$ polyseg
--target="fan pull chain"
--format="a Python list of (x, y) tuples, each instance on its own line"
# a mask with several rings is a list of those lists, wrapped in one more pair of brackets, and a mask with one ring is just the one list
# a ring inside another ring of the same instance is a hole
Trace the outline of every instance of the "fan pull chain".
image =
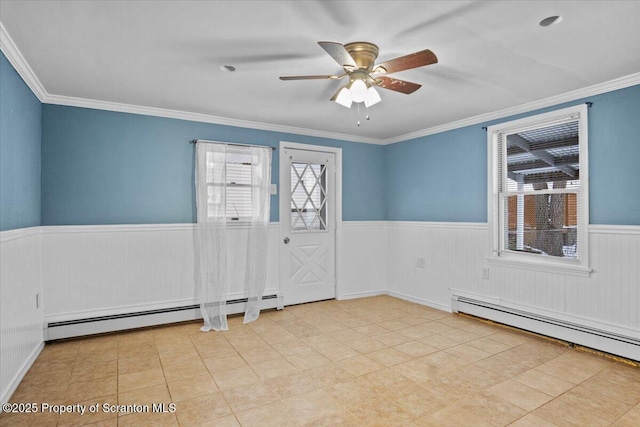
[[(360, 121), (360, 103), (358, 103), (357, 106), (357, 122), (356, 122), (358, 127), (360, 127), (361, 122)], [(368, 114), (366, 114), (365, 119), (368, 121), (370, 121), (370, 115)]]

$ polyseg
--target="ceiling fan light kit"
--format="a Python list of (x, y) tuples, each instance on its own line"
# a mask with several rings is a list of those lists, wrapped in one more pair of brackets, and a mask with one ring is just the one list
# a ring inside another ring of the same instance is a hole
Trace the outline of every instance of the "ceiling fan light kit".
[(349, 75), (349, 83), (338, 90), (330, 99), (345, 107), (350, 108), (353, 103), (359, 104), (363, 103), (368, 108), (380, 102), (381, 98), (374, 86), (406, 94), (414, 93), (421, 85), (385, 76), (389, 74), (433, 64), (438, 62), (436, 55), (428, 49), (390, 60), (375, 66), (375, 61), (378, 57), (379, 49), (375, 44), (364, 42), (355, 42), (344, 45), (333, 42), (317, 42), (344, 70), (344, 75), (328, 75), (294, 76), (280, 77), (281, 80), (339, 79)]
[(355, 79), (349, 86), (350, 93), (352, 98), (353, 102), (360, 103), (364, 102), (367, 97), (368, 93), (367, 88), (368, 90), (366, 83), (361, 79)]
[(381, 101), (381, 97), (380, 96), (373, 86), (370, 86), (368, 90), (368, 94), (367, 99), (364, 100), (364, 105), (368, 108), (371, 106), (376, 104)]
[(347, 108), (350, 108), (353, 102), (350, 90), (346, 86), (341, 88), (331, 100), (332, 100), (343, 106)]

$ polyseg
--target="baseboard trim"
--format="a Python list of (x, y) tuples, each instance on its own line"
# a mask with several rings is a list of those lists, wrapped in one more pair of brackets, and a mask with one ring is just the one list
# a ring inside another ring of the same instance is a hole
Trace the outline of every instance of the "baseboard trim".
[(455, 288), (450, 288), (452, 299), (452, 308), (459, 298), (463, 298), (502, 307), (507, 310), (511, 310), (530, 314), (542, 318), (552, 319), (560, 323), (579, 325), (585, 328), (604, 331), (608, 333), (628, 337), (634, 340), (640, 341), (640, 332), (639, 330), (607, 322), (595, 320), (581, 316), (558, 312), (521, 304), (510, 300), (506, 300), (495, 296), (484, 295)]
[[(107, 316), (89, 315), (83, 318), (77, 318), (70, 320), (53, 322), (49, 321), (45, 322), (45, 341), (51, 341), (66, 338), (98, 334), (145, 327), (202, 319), (201, 311), (199, 304), (191, 304), (140, 311), (132, 311)], [(261, 310), (276, 308), (283, 309), (283, 296), (278, 293), (270, 293), (262, 297)], [(245, 312), (247, 297), (235, 299), (227, 299), (227, 314), (230, 315)]]
[(383, 295), (387, 294), (385, 290), (375, 290), (373, 291), (360, 292), (341, 294), (336, 296), (336, 300), (348, 300), (353, 299), (370, 297)]
[[(8, 402), (11, 397), (37, 358), (43, 349), (45, 344), (43, 340), (37, 345), (23, 364), (21, 368), (14, 376), (8, 386), (3, 392), (2, 396), (0, 396), (0, 403), (4, 404), (4, 403)], [(3, 413), (2, 409), (0, 404), (0, 413)]]
[(182, 300), (177, 300), (125, 306), (116, 307), (105, 309), (94, 309), (71, 312), (54, 315), (45, 316), (44, 320), (45, 324), (52, 324), (66, 322), (73, 322), (82, 319), (117, 316), (122, 315), (126, 315), (130, 313), (172, 309), (178, 307), (188, 306), (197, 304), (197, 299), (186, 299)]
[(177, 309), (173, 311), (152, 313), (138, 316), (120, 317), (90, 322), (65, 324), (54, 326), (47, 325), (45, 329), (45, 341), (52, 341), (67, 338), (85, 336), (119, 331), (173, 323), (197, 320), (202, 318), (199, 308), (195, 308), (192, 306), (188, 306), (181, 309)]
[(640, 339), (620, 334), (600, 328), (596, 328), (577, 323), (561, 320), (554, 317), (544, 316), (533, 312), (509, 307), (505, 305), (498, 305), (484, 301), (461, 296), (453, 295), (452, 300), (453, 311), (469, 314), (519, 328), (525, 330), (562, 340), (623, 357), (636, 361), (640, 361)]
[(399, 292), (393, 291), (387, 291), (387, 295), (401, 299), (407, 301), (412, 302), (429, 307), (447, 312), (452, 312), (451, 307), (447, 305), (416, 297), (413, 297)]

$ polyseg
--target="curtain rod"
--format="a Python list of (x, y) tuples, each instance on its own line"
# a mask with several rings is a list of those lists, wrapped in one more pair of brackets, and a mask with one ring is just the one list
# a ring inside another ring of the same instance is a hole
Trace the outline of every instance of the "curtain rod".
[(215, 143), (234, 146), (251, 147), (269, 147), (274, 151), (278, 148), (271, 146), (266, 146), (254, 144), (247, 144), (233, 143), (214, 141), (207, 140), (203, 140), (197, 139), (199, 140), (192, 140), (189, 142), (194, 144), (198, 142)]
[[(589, 107), (587, 108), (591, 108), (593, 106), (593, 102), (589, 102), (591, 101), (583, 103)], [(485, 126), (483, 126), (482, 129), (486, 131), (487, 131), (488, 128)]]

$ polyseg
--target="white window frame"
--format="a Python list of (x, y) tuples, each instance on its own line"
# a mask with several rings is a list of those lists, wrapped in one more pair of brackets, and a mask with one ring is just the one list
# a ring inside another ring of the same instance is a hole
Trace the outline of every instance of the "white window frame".
[[(227, 216), (225, 213), (225, 221), (227, 225), (246, 225), (251, 223), (253, 219), (253, 216), (242, 216), (236, 217), (239, 219), (233, 219), (233, 216)], [(230, 183), (226, 182), (226, 183), (211, 184), (207, 183), (207, 185), (222, 186), (226, 187), (227, 189), (237, 187), (251, 188), (256, 187), (251, 184), (240, 184)], [(241, 146), (237, 147), (233, 146), (230, 150), (234, 150), (237, 154), (242, 155), (246, 154), (242, 152), (245, 147)], [(227, 165), (236, 162), (225, 161), (225, 180), (226, 178), (226, 171)], [(228, 210), (227, 202), (225, 200), (225, 206)], [(247, 149), (249, 156), (250, 156), (251, 151)], [(227, 191), (225, 191), (225, 198), (227, 195)], [(210, 217), (211, 218), (215, 217), (212, 214)]]
[[(591, 270), (589, 266), (589, 238), (588, 234), (589, 216), (589, 205), (588, 144), (588, 108), (585, 103), (575, 106), (494, 125), (487, 127), (488, 181), (488, 216), (490, 239), (490, 255), (486, 258), (489, 264), (585, 277), (589, 277)], [(578, 119), (579, 156), (580, 166), (580, 186), (577, 193), (580, 201), (577, 214), (577, 228), (578, 250), (576, 259), (565, 259), (558, 257), (541, 256), (537, 254), (523, 253), (501, 250), (499, 235), (500, 223), (499, 219), (504, 207), (500, 206), (499, 187), (498, 162), (505, 159), (498, 159), (498, 134), (511, 133), (552, 125), (556, 122), (566, 120), (571, 118)]]

